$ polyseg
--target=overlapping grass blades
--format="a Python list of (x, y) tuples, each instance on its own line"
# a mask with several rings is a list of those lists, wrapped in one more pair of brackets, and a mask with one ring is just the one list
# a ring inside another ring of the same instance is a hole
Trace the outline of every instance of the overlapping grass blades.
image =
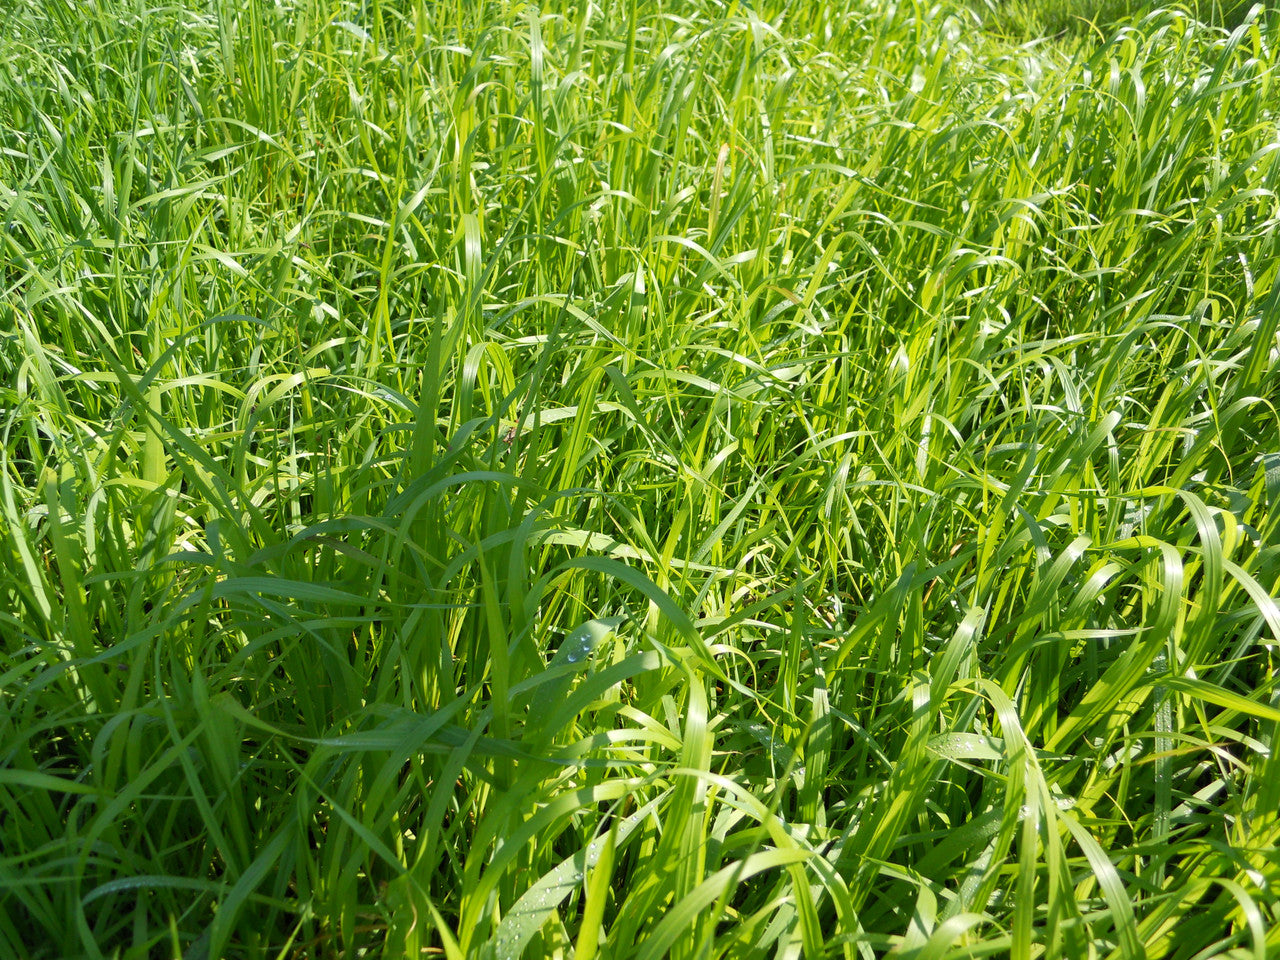
[(825, 2), (270, 3), (162, 5), (19, 1), (0, 45), (3, 459), (0, 463), (0, 953), (36, 957), (518, 956), (1262, 956), (1280, 950), (1280, 761), (1276, 760), (1280, 486), (1276, 31), (1257, 11), (1230, 33), (1166, 10), (1132, 21), (1090, 47), (1008, 46), (962, 8)]

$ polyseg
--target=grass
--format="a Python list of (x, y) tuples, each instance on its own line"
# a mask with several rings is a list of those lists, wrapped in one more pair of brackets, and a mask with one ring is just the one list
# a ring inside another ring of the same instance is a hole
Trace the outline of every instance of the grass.
[[(1059, 42), (1092, 44), (1100, 39), (1104, 40), (1126, 21), (1140, 19), (1154, 7), (1148, 0), (970, 0), (970, 5), (982, 19), (985, 29), (1018, 42), (1034, 42), (1052, 39)], [(1264, 0), (1188, 0), (1177, 5), (1178, 9), (1207, 24), (1232, 30), (1250, 19), (1255, 4), (1265, 10), (1274, 5)]]
[(0, 47), (0, 243), (0, 955), (39, 958), (565, 957), (1258, 958), (1280, 954), (1280, 693), (1276, 674), (1280, 619), (1280, 281), (1275, 26), (1256, 12), (1230, 32), (1160, 10), (1075, 46), (1006, 43), (965, 8), (832, 0), (516, 2), (14, 0)]

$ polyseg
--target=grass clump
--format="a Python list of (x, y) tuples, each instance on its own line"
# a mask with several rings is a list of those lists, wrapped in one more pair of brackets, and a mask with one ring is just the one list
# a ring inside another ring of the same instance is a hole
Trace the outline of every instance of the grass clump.
[(4, 270), (0, 351), (0, 953), (28, 957), (604, 956), (1227, 957), (1280, 951), (1280, 692), (1276, 688), (1280, 506), (1276, 35), (1257, 17), (1228, 32), (1160, 11), (1078, 54), (997, 44), (964, 8), (822, 2), (273, 3), (16, 0), (0, 48)]
[[(1067, 43), (1092, 43), (1105, 39), (1127, 22), (1139, 21), (1153, 11), (1160, 17), (1166, 12), (1165, 5), (1154, 4), (1147, 0), (1012, 0), (974, 0), (971, 5), (988, 31), (1018, 42), (1040, 42), (1049, 39)], [(1176, 6), (1176, 10), (1212, 26), (1233, 30), (1255, 16), (1263, 15), (1275, 6), (1260, 0), (1189, 0)]]

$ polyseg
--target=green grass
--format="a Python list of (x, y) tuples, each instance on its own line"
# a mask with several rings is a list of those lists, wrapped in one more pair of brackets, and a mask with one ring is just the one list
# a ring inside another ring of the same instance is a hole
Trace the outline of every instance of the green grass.
[(424, 0), (196, 0), (166, 7), (116, 0), (13, 0), (0, 44), (0, 458), (0, 956), (44, 958), (564, 957), (1255, 958), (1280, 955), (1280, 606), (1280, 224), (1276, 29), (1256, 15), (1231, 32), (1159, 11), (1074, 47), (1001, 41), (964, 7), (806, 0), (429, 3)]
[[(981, 18), (985, 29), (1012, 40), (1039, 43), (1047, 39), (1070, 43), (1075, 42), (1093, 43), (1111, 36), (1119, 26), (1130, 20), (1139, 20), (1159, 5), (1147, 0), (969, 0), (969, 4)], [(1176, 9), (1210, 25), (1233, 30), (1249, 19), (1255, 4), (1263, 10), (1275, 8), (1271, 0), (1186, 0), (1176, 5)]]

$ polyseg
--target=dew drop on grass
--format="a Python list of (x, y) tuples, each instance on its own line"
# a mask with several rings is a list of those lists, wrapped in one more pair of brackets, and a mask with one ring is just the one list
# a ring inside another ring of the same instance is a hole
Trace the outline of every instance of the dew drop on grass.
[(603, 639), (612, 634), (622, 621), (619, 616), (588, 621), (569, 633), (562, 643), (558, 657), (562, 657), (565, 662), (572, 664), (583, 662)]
[(566, 647), (566, 660), (571, 663), (578, 663), (585, 659), (590, 653), (594, 645), (594, 638), (588, 628), (582, 627), (573, 632), (565, 641)]

